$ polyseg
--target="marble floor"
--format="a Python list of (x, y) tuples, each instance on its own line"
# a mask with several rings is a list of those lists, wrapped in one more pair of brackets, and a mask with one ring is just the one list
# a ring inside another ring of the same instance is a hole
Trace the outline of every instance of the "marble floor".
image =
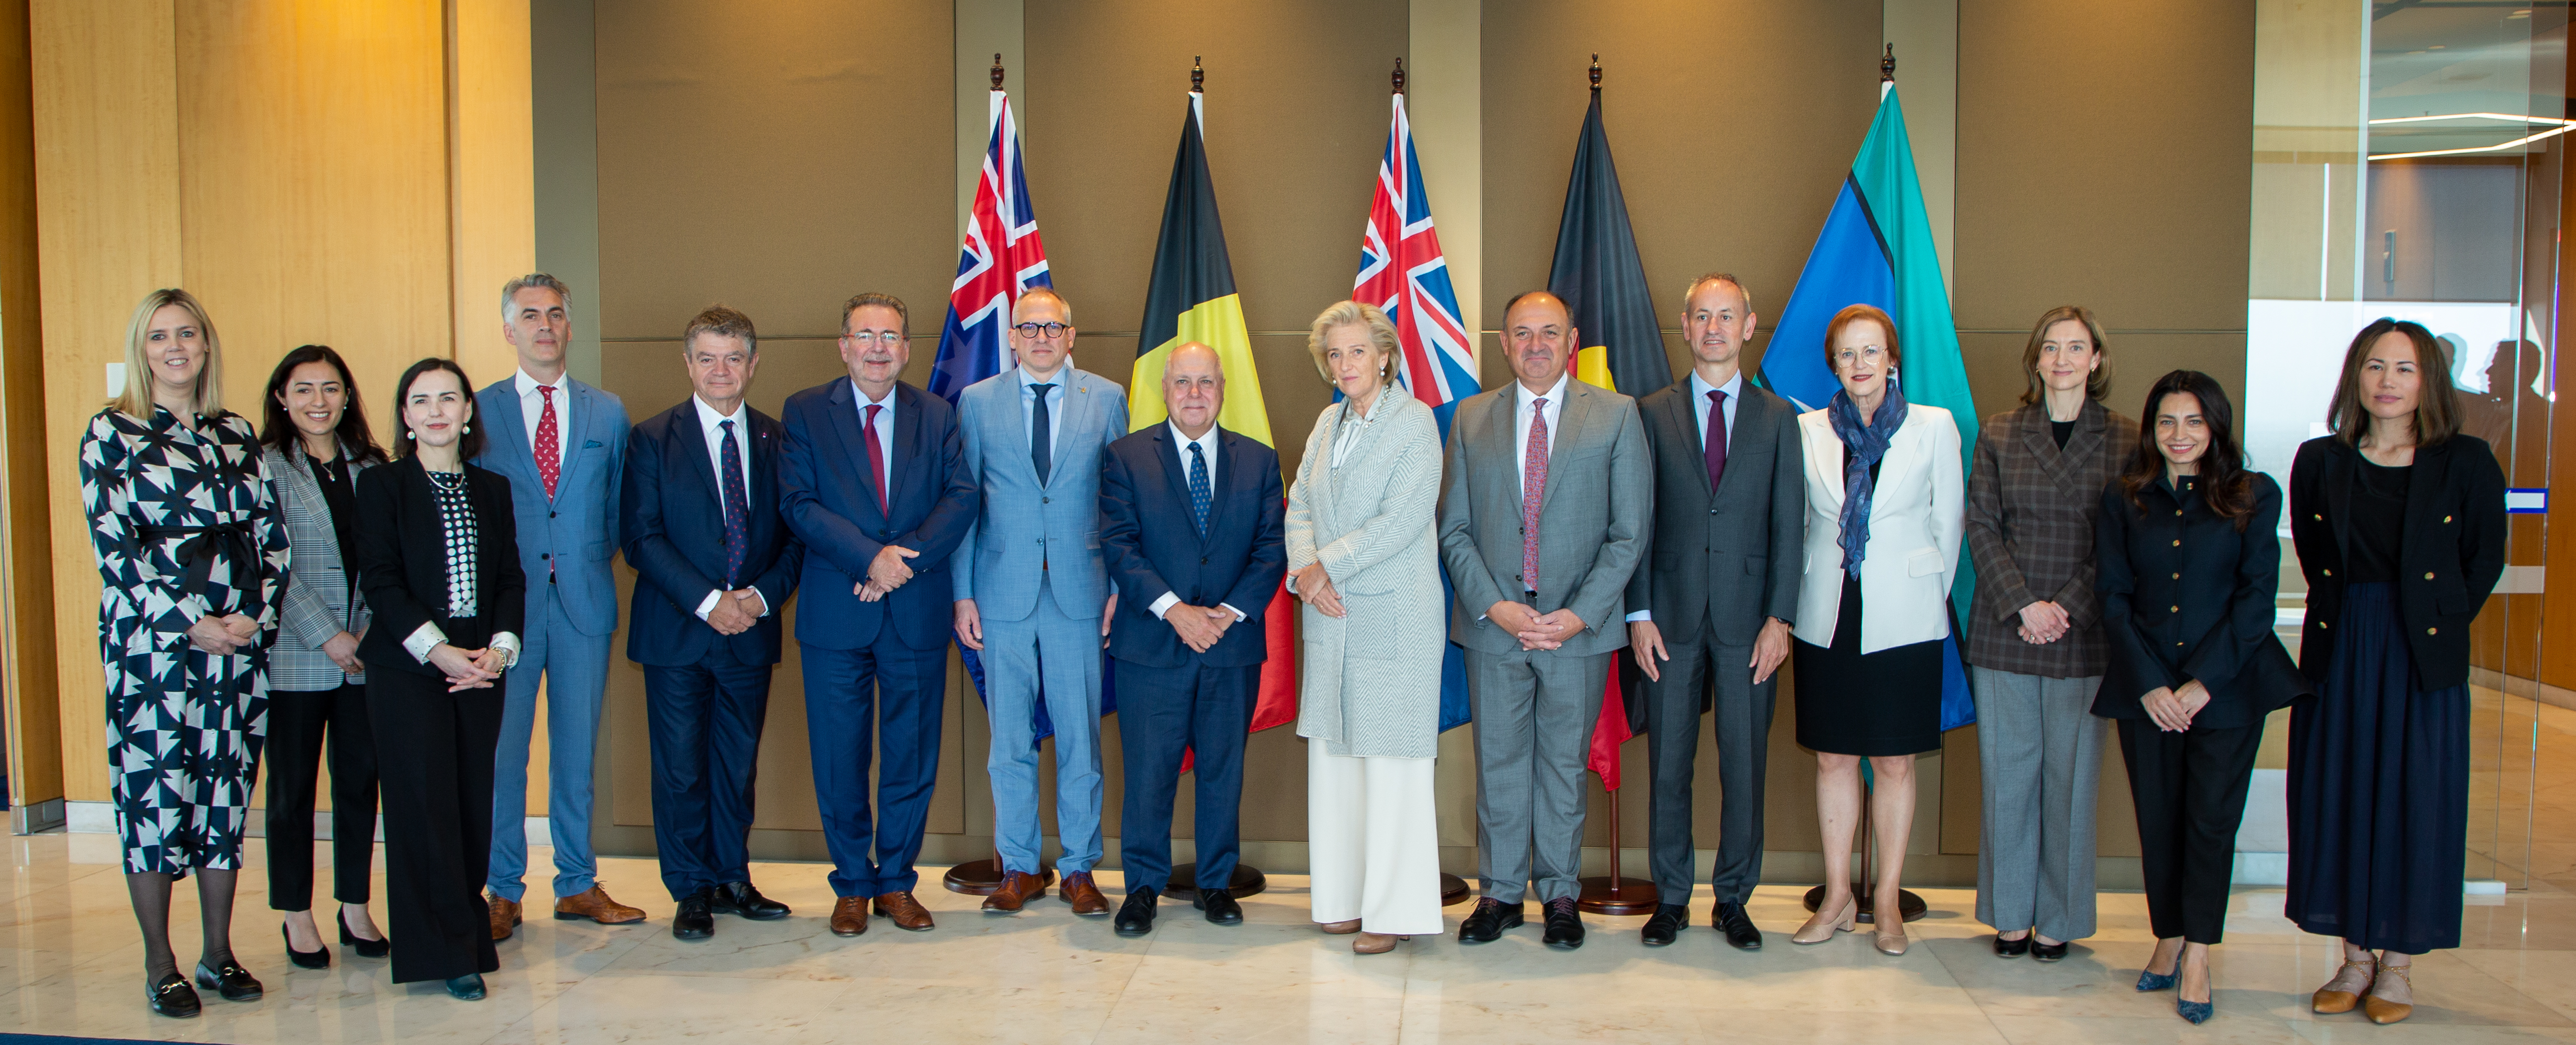
[[(856, 940), (827, 933), (828, 889), (814, 864), (760, 864), (754, 878), (798, 914), (770, 924), (722, 918), (712, 941), (676, 942), (650, 861), (605, 860), (603, 884), (653, 914), (645, 925), (615, 928), (537, 918), (506, 944), (487, 1001), (456, 1003), (433, 985), (390, 985), (381, 962), (338, 953), (329, 971), (295, 970), (285, 962), (259, 871), (247, 874), (234, 934), (244, 961), (270, 990), (257, 1004), (208, 999), (204, 1017), (184, 1022), (150, 1015), (141, 1002), (140, 956), (110, 836), (54, 835), (10, 839), (0, 881), (0, 1032), (245, 1043), (674, 1042), (740, 1034), (760, 1045), (834, 1041), (1053, 1042), (1390, 1042), (1743, 1041), (2100, 1043), (2189, 1039), (2249, 1043), (2576, 1041), (2576, 894), (2548, 881), (2468, 908), (2465, 947), (2419, 960), (2417, 1016), (2393, 1028), (2309, 1014), (2305, 997), (2336, 965), (2334, 942), (2304, 935), (2283, 919), (2278, 890), (2239, 890), (2216, 961), (2218, 1018), (2195, 1029), (2171, 1015), (2171, 994), (2139, 995), (2130, 988), (2151, 941), (2139, 895), (2104, 893), (2100, 933), (2057, 965), (1992, 957), (1969, 890), (1923, 890), (1934, 913), (1913, 925), (1913, 953), (1887, 959), (1856, 934), (1808, 948), (1785, 938), (1804, 916), (1793, 887), (1763, 888), (1752, 912), (1771, 937), (1761, 953), (1736, 953), (1702, 925), (1668, 948), (1647, 950), (1635, 938), (1642, 918), (1589, 917), (1590, 942), (1572, 953), (1544, 949), (1535, 925), (1483, 947), (1419, 938), (1390, 955), (1361, 957), (1308, 924), (1304, 879), (1284, 875), (1246, 905), (1246, 925), (1216, 928), (1169, 901), (1152, 937), (1122, 940), (1104, 919), (1077, 919), (1053, 896), (1018, 916), (983, 916), (972, 899), (931, 887), (919, 894), (941, 921), (933, 933), (900, 933), (880, 921)], [(194, 956), (196, 910), (184, 887), (173, 915), (183, 962)]]

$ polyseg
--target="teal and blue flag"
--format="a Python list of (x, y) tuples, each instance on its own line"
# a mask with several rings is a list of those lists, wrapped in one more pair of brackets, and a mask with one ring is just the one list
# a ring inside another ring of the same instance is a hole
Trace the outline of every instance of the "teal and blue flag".
[[(1758, 379), (1763, 386), (1794, 401), (1802, 411), (1822, 408), (1839, 387), (1821, 351), (1827, 325), (1835, 314), (1851, 304), (1873, 304), (1893, 317), (1904, 361), (1896, 376), (1907, 402), (1948, 409), (1959, 428), (1963, 473), (1976, 442), (1979, 423), (1897, 93), (1891, 81), (1883, 85), (1881, 104), (1763, 354)], [(1954, 612), (1953, 636), (1945, 642), (1943, 729), (1973, 723), (1974, 713), (1959, 652)], [(1952, 595), (1954, 605), (1969, 605), (1976, 578), (1963, 548)]]

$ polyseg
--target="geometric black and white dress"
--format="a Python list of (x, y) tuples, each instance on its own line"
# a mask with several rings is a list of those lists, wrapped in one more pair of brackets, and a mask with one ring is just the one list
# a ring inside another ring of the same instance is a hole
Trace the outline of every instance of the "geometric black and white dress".
[[(265, 656), (276, 631), (290, 547), (271, 498), (264, 462), (248, 421), (233, 413), (198, 418), (194, 431), (157, 406), (148, 422), (109, 409), (94, 417), (79, 447), (82, 495), (102, 578), (100, 625), (111, 792), (127, 873), (154, 872), (183, 876), (192, 868), (237, 869), (266, 720)], [(200, 617), (235, 613), (255, 619), (260, 631), (251, 644), (231, 654), (210, 655), (191, 643), (185, 632)]]

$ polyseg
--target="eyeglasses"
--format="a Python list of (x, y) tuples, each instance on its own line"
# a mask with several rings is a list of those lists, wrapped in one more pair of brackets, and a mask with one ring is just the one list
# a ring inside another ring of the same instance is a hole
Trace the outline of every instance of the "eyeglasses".
[(862, 345), (872, 342), (887, 348), (893, 348), (905, 342), (906, 337), (902, 332), (894, 330), (859, 330), (848, 332), (847, 336)]
[(1856, 359), (1875, 364), (1884, 359), (1886, 354), (1883, 348), (1878, 346), (1867, 346), (1857, 350), (1849, 349), (1839, 350), (1834, 356), (1839, 362), (1849, 363)]
[(1071, 325), (1057, 322), (1040, 323), (1032, 322), (1022, 322), (1011, 327), (1023, 337), (1053, 339), (1063, 336), (1072, 329)]

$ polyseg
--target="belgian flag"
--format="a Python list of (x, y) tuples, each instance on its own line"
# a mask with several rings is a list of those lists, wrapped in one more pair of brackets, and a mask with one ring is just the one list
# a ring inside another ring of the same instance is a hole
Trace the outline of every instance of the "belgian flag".
[[(1581, 342), (1573, 366), (1575, 378), (1635, 398), (1669, 385), (1674, 380), (1604, 127), (1600, 89), (1596, 82), (1573, 162), (1547, 289), (1566, 304)], [(1593, 735), (1588, 763), (1611, 791), (1621, 786), (1617, 746), (1646, 728), (1641, 677), (1630, 658), (1622, 655), (1610, 676)]]
[[(1219, 357), (1225, 379), (1225, 398), (1217, 421), (1222, 428), (1275, 447), (1224, 238), (1202, 138), (1202, 93), (1192, 90), (1168, 191), (1129, 390), (1130, 431), (1165, 423), (1167, 417), (1160, 389), (1166, 362), (1178, 345), (1195, 341), (1210, 346)], [(1283, 589), (1275, 594), (1263, 617), (1267, 649), (1251, 730), (1256, 732), (1296, 720), (1295, 604)]]

